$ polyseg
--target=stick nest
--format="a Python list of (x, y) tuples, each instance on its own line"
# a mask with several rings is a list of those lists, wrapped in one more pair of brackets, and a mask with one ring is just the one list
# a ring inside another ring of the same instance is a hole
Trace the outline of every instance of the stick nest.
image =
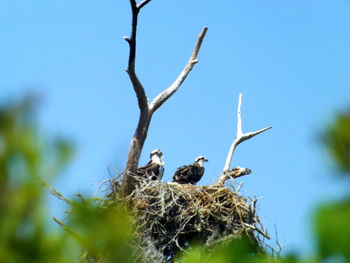
[[(160, 262), (172, 261), (178, 252), (188, 247), (193, 241), (200, 242), (209, 248), (216, 244), (229, 241), (246, 234), (256, 245), (263, 245), (260, 237), (269, 238), (263, 229), (256, 212), (256, 198), (249, 203), (247, 199), (234, 190), (233, 186), (227, 187), (221, 184), (217, 184), (205, 186), (199, 186), (187, 184), (167, 183), (145, 179), (134, 176), (137, 186), (133, 192), (126, 198), (132, 209), (135, 216), (136, 236), (136, 244), (139, 261)], [(113, 192), (108, 196), (112, 199), (120, 199), (120, 182), (113, 180)]]

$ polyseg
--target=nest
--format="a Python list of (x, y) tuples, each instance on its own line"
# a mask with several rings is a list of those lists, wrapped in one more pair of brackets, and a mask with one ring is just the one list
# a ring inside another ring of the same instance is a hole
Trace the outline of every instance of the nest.
[[(227, 242), (237, 237), (248, 236), (252, 242), (260, 246), (264, 238), (269, 238), (263, 229), (256, 212), (256, 199), (249, 201), (231, 186), (227, 187), (222, 184), (199, 186), (188, 184), (167, 183), (136, 177), (133, 178), (137, 181), (137, 187), (127, 198), (135, 216), (137, 254), (141, 262), (171, 262), (179, 252), (189, 247), (192, 242), (199, 242), (209, 248), (219, 243)], [(113, 199), (120, 199), (120, 185), (118, 181), (113, 181), (114, 191), (108, 196)]]

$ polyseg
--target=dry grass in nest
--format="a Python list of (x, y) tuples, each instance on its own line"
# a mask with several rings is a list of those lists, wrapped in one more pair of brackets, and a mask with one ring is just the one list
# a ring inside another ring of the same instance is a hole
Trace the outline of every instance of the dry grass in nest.
[[(218, 185), (198, 186), (188, 184), (166, 183), (134, 177), (138, 185), (128, 198), (136, 218), (136, 232), (138, 252), (141, 261), (158, 262), (170, 261), (177, 253), (188, 247), (192, 241), (199, 241), (209, 248), (216, 244), (231, 240), (244, 235), (249, 236), (252, 241), (258, 245), (263, 245), (260, 236), (268, 238), (267, 234), (264, 233), (263, 228), (256, 213), (256, 198), (250, 202), (231, 186)], [(113, 181), (115, 191), (109, 196), (114, 199), (119, 199), (120, 187), (119, 182)]]

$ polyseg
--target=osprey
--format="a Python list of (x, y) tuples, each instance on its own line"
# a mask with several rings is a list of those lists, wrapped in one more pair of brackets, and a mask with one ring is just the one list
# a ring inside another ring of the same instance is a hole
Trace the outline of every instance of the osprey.
[(147, 177), (152, 179), (153, 180), (161, 180), (163, 176), (164, 172), (164, 163), (162, 159), (163, 155), (163, 153), (158, 149), (151, 151), (150, 156), (151, 160), (144, 166), (138, 168), (136, 172), (138, 176)]
[(204, 173), (205, 167), (204, 169), (203, 163), (208, 161), (204, 156), (201, 156), (197, 157), (194, 163), (189, 165), (182, 166), (178, 168), (177, 169), (173, 177), (173, 182), (176, 182), (180, 184), (192, 184), (194, 185), (200, 180)]

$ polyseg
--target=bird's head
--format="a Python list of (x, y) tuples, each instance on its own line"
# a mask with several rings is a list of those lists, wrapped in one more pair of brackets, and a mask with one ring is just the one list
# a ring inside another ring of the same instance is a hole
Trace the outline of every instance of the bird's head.
[(204, 156), (200, 156), (196, 158), (195, 163), (200, 164), (198, 165), (203, 166), (204, 161), (205, 162), (209, 162), (208, 161)]
[(163, 158), (163, 154), (160, 149), (156, 149), (154, 150), (150, 153), (150, 157), (154, 163), (161, 164), (159, 165), (164, 165), (164, 163), (162, 159)]

